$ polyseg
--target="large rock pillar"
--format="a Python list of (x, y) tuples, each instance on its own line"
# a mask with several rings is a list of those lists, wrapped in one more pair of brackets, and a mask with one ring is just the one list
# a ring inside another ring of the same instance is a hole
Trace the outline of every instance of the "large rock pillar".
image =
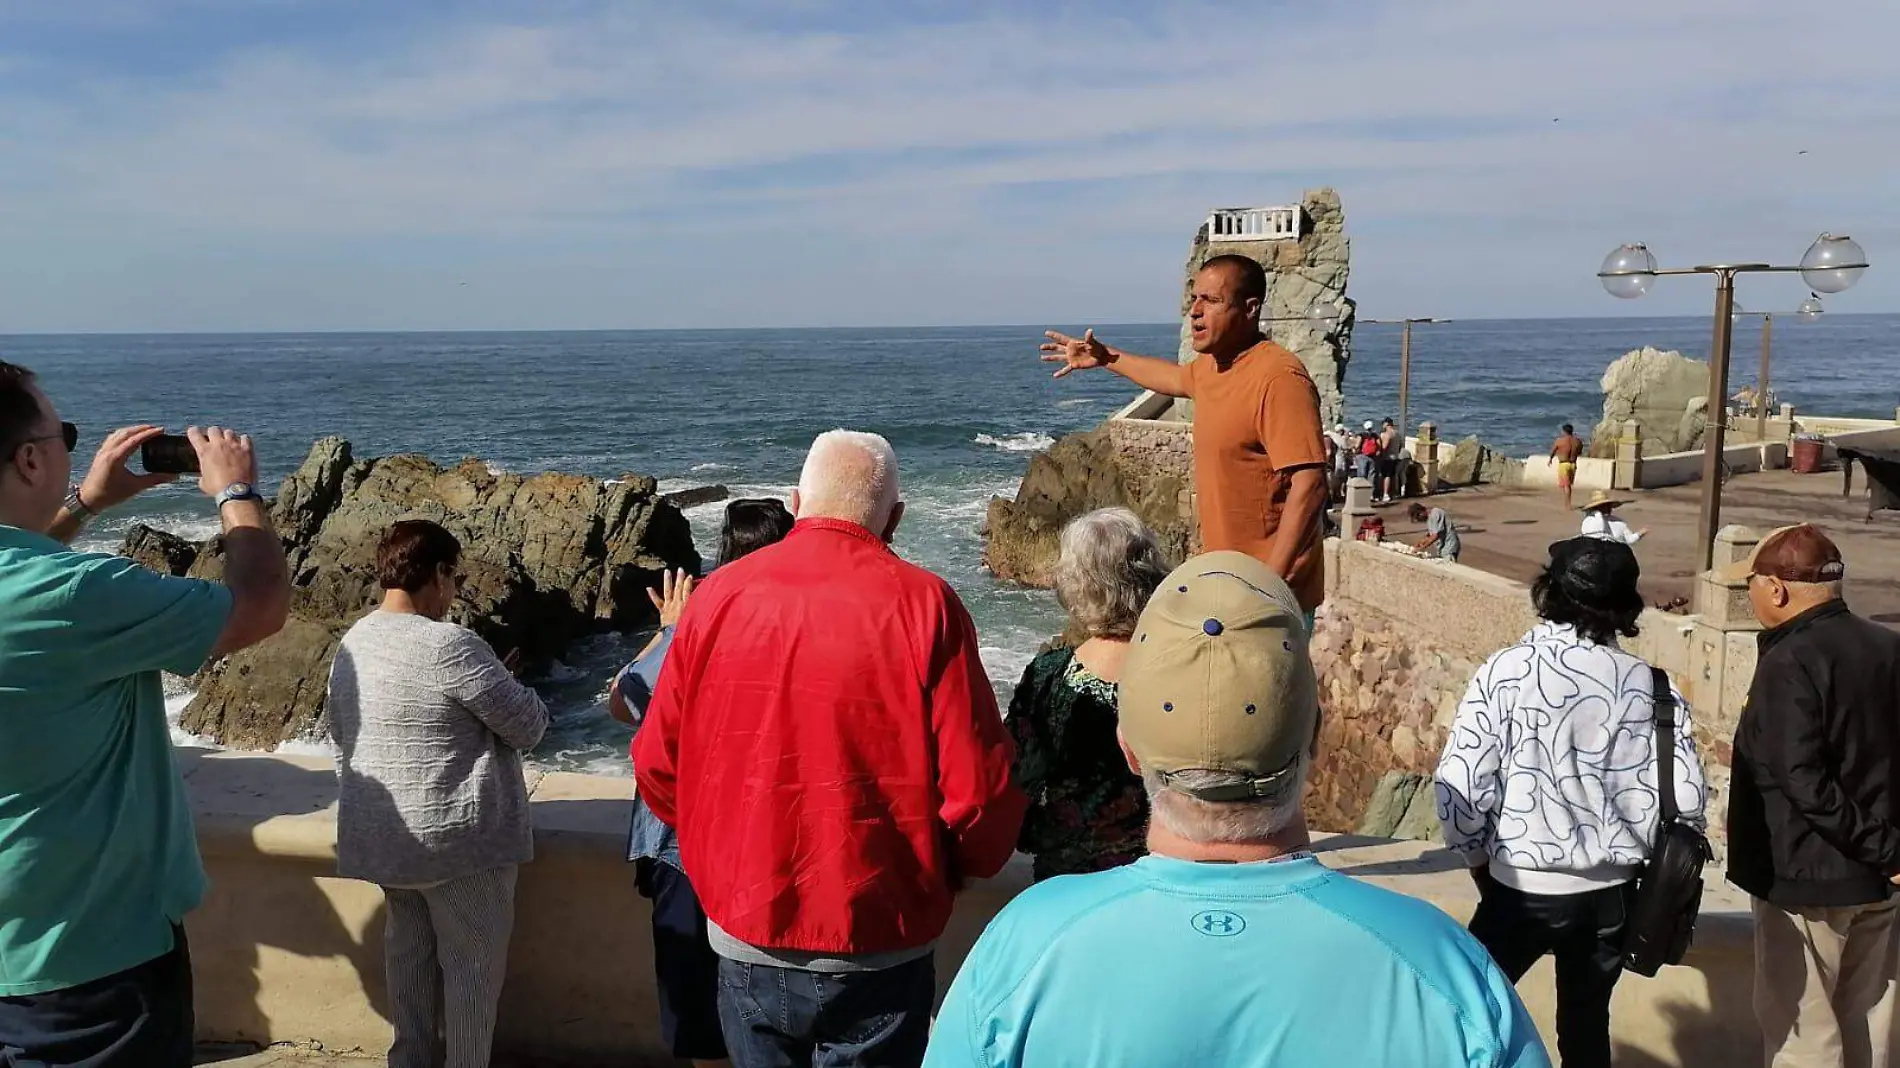
[[(1268, 276), (1268, 301), (1262, 312), (1264, 333), (1302, 359), (1319, 390), (1324, 426), (1338, 422), (1343, 408), (1343, 381), (1351, 353), (1353, 306), (1346, 296), (1351, 243), (1345, 234), (1343, 209), (1337, 192), (1329, 187), (1305, 193), (1301, 202), (1302, 224), (1298, 238), (1211, 241), (1206, 222), (1197, 230), (1186, 264), (1178, 358), (1183, 364), (1195, 358), (1187, 319), (1194, 276), (1207, 260), (1217, 255), (1242, 254), (1261, 262)], [(1319, 302), (1332, 303), (1342, 311), (1338, 324), (1330, 334), (1321, 334), (1306, 323), (1307, 310)], [(1177, 415), (1185, 415), (1190, 407), (1185, 402), (1175, 405)]]

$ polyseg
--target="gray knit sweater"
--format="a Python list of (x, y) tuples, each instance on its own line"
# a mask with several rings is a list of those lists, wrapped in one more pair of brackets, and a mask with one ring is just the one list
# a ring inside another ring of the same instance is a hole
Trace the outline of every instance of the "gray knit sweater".
[(339, 756), (338, 873), (388, 886), (412, 886), (439, 882), (533, 859), (532, 824), (519, 752), (538, 744), (548, 726), (548, 712), (537, 693), (515, 680), (485, 641), (462, 626), (378, 610), (356, 623), (342, 639), (329, 680), (327, 715)]

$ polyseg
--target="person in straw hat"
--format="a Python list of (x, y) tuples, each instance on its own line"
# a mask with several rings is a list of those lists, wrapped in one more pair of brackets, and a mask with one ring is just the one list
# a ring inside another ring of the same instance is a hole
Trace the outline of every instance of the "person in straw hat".
[(1238, 551), (1197, 556), (1168, 575), (1139, 617), (1118, 688), (1120, 740), (1129, 768), (1141, 777), (1152, 808), (1145, 858), (1111, 870), (1046, 880), (1021, 893), (998, 915), (969, 954), (941, 1009), (924, 1064), (933, 1068), (1075, 1065), (1110, 1068), (1196, 1063), (1241, 1068), (1317, 1065), (1478, 1065), (1526, 1068), (1550, 1064), (1541, 1040), (1510, 983), (1478, 942), (1435, 906), (1331, 871), (1312, 854), (1301, 793), (1315, 752), (1320, 710), (1302, 609), (1289, 587), (1262, 562)]
[(1581, 526), (1581, 536), (1611, 541), (1633, 546), (1648, 533), (1647, 528), (1638, 530), (1630, 528), (1629, 524), (1614, 514), (1616, 508), (1629, 502), (1614, 498), (1600, 489), (1580, 508), (1584, 515)]

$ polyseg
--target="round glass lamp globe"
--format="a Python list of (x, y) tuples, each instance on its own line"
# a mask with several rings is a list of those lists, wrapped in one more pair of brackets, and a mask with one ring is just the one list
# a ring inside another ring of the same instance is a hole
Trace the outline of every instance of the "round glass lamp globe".
[(1305, 316), (1308, 327), (1319, 333), (1328, 334), (1334, 330), (1340, 320), (1340, 311), (1337, 305), (1323, 301), (1314, 303), (1307, 311)]
[(1609, 294), (1620, 299), (1634, 299), (1645, 295), (1655, 278), (1656, 260), (1643, 244), (1637, 243), (1620, 246), (1606, 257), (1598, 273), (1599, 280)]
[(1802, 278), (1806, 285), (1817, 293), (1839, 293), (1853, 286), (1864, 272), (1867, 262), (1864, 250), (1852, 238), (1822, 233), (1804, 255), (1800, 264)]
[(1811, 296), (1800, 304), (1797, 309), (1796, 318), (1798, 322), (1807, 323), (1817, 321), (1825, 311), (1822, 302), (1818, 297)]

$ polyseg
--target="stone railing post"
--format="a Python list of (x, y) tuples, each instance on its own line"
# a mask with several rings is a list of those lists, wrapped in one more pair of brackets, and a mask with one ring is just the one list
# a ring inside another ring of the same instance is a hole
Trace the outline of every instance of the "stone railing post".
[(1631, 419), (1623, 422), (1616, 447), (1612, 478), (1612, 490), (1640, 490), (1642, 477), (1641, 434), (1639, 421)]
[(1340, 515), (1340, 526), (1342, 542), (1356, 539), (1358, 522), (1362, 519), (1375, 514), (1372, 503), (1373, 495), (1373, 482), (1367, 479), (1355, 477), (1347, 479)]
[(1418, 455), (1416, 459), (1420, 473), (1421, 494), (1432, 495), (1438, 490), (1438, 454), (1439, 442), (1435, 423), (1427, 421), (1420, 424), (1418, 435)]
[(1748, 596), (1748, 583), (1744, 581), (1725, 583), (1718, 576), (1719, 570), (1748, 558), (1760, 540), (1760, 534), (1745, 526), (1729, 525), (1717, 532), (1713, 547), (1713, 570), (1700, 574), (1695, 609), (1706, 625), (1722, 631), (1760, 630), (1760, 624), (1754, 615)]

